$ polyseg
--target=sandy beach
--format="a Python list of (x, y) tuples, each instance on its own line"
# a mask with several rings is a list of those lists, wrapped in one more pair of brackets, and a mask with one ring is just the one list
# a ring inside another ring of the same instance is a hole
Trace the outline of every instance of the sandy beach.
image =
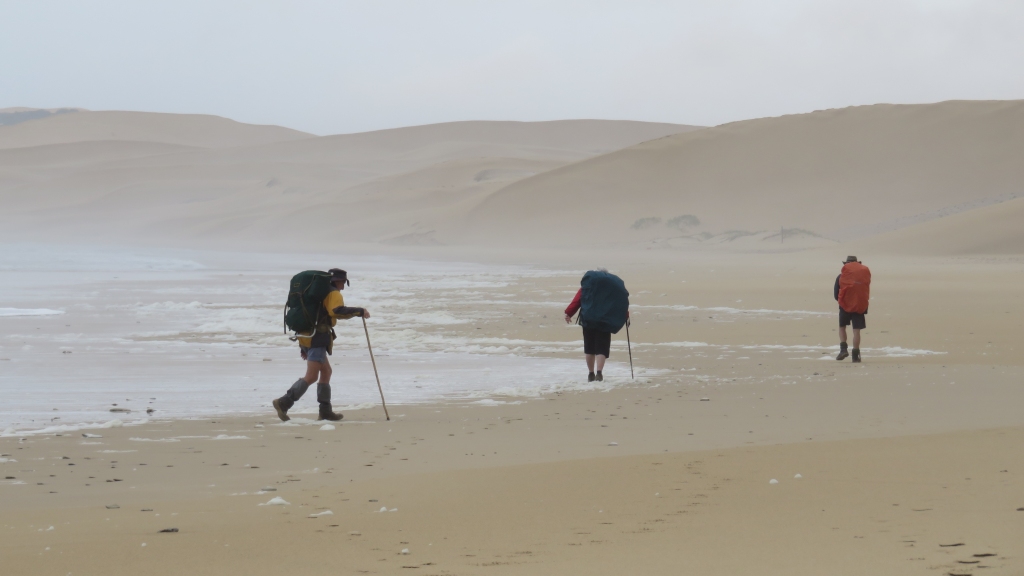
[[(167, 425), (104, 433), (103, 442), (86, 447), (71, 437), (3, 445), (35, 469), (18, 474), (27, 483), (17, 503), (5, 503), (5, 557), (10, 573), (177, 573), (270, 572), (294, 568), (320, 573), (393, 573), (411, 565), (428, 573), (564, 573), (568, 571), (674, 573), (682, 568), (724, 573), (860, 574), (866, 569), (886, 574), (969, 573), (978, 568), (1009, 574), (1020, 570), (1021, 480), (1018, 464), (1021, 427), (893, 438), (811, 442), (686, 450), (675, 436), (690, 428), (663, 413), (653, 423), (643, 410), (561, 397), (530, 408), (407, 410), (395, 423), (346, 423), (333, 432), (314, 427), (258, 428), (252, 419)], [(132, 434), (203, 436), (149, 447)], [(636, 392), (609, 395), (602, 400), (632, 405)], [(249, 439), (213, 441), (224, 430)], [(674, 402), (675, 413), (700, 406)], [(716, 403), (732, 409), (737, 403), (716, 397)], [(617, 437), (619, 446), (609, 446), (600, 436)], [(288, 505), (265, 505), (281, 497)]]
[[(490, 295), (444, 301), (440, 309), (473, 322), (418, 327), (446, 344), (517, 346), (494, 353), (577, 363), (578, 373), (558, 388), (525, 381), (520, 390), (408, 403), (392, 396), (391, 422), (373, 401), (345, 411), (345, 421), (326, 427), (312, 419), (314, 400), (304, 398), (292, 423), (279, 423), (268, 403), (290, 380), (256, 378), (265, 400), (247, 400), (250, 415), (161, 418), (159, 410), (143, 422), (139, 412), (108, 415), (117, 425), (36, 433), (23, 426), (0, 437), (2, 551), (8, 574), (269, 573), (297, 569), (312, 573), (537, 574), (592, 573), (839, 574), (1014, 574), (1023, 570), (1024, 489), (1020, 384), (1024, 371), (1013, 335), (1020, 330), (1022, 265), (1017, 257), (880, 258), (869, 262), (876, 278), (862, 364), (837, 363), (831, 283), (840, 264), (830, 253), (668, 257), (664, 254), (609, 254), (604, 263), (624, 277), (633, 295), (632, 356), (643, 377), (630, 381), (623, 334), (616, 335), (606, 384), (588, 391), (576, 328), (559, 324), (578, 275), (559, 254), (496, 287), (475, 289)], [(343, 332), (336, 372), (360, 371), (361, 334)], [(335, 388), (337, 401), (375, 391), (370, 371)], [(280, 362), (297, 374), (302, 362), (267, 348), (273, 363), (239, 364), (255, 377)], [(379, 363), (387, 393), (390, 354), (401, 352), (398, 341), (381, 338)], [(210, 346), (226, 335), (191, 333), (183, 326), (170, 340), (194, 338), (197, 346)], [(496, 299), (527, 304), (496, 312)], [(379, 301), (382, 316), (397, 305)], [(526, 363), (523, 378), (537, 378)]]

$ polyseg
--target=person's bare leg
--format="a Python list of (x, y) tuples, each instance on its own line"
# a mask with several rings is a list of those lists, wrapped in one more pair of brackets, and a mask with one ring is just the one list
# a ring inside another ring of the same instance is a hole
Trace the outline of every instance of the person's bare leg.
[(860, 350), (861, 336), (861, 330), (853, 328), (853, 333), (852, 348)]
[(302, 378), (310, 385), (318, 381), (321, 370), (321, 363), (312, 361), (307, 361), (307, 370), (305, 376)]
[(329, 384), (333, 371), (328, 359), (326, 357), (319, 367), (319, 383), (324, 384)]
[(595, 370), (595, 355), (590, 354), (586, 354), (585, 357), (588, 370), (592, 374)]
[(843, 360), (849, 356), (848, 348), (847, 343), (847, 331), (845, 326), (839, 326), (840, 346), (840, 351), (836, 358), (839, 361)]
[[(847, 331), (845, 326), (840, 326), (839, 329), (839, 333), (840, 343), (846, 343), (847, 341)], [(855, 331), (855, 334), (857, 334), (857, 331)]]
[(595, 378), (599, 381), (603, 381), (603, 370), (607, 357), (603, 355), (596, 355), (596, 371)]

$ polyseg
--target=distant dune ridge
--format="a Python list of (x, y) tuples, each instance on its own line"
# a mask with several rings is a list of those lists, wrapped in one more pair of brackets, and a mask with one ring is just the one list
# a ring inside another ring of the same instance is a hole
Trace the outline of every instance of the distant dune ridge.
[(23, 239), (26, 232), (110, 242), (138, 238), (165, 244), (218, 244), (297, 247), (311, 231), (329, 229), (338, 241), (406, 245), (508, 245), (562, 248), (602, 246), (641, 249), (795, 250), (850, 242), (880, 251), (951, 254), (1024, 252), (1019, 196), (1024, 196), (1024, 101), (953, 101), (934, 104), (864, 106), (737, 122), (711, 128), (626, 121), (578, 120), (547, 122), (458, 122), (322, 137), (275, 126), (253, 126), (213, 116), (84, 111), (50, 115), (0, 127), (0, 190), (2, 237)]
[(42, 109), (18, 107), (0, 109), (0, 126), (14, 125), (19, 123), (48, 117), (52, 115), (69, 113), (81, 111), (83, 109), (71, 108)]
[(213, 148), (251, 145), (307, 138), (311, 135), (291, 129), (274, 126), (260, 126), (241, 123), (217, 116), (186, 114), (169, 114), (140, 112), (106, 111), (98, 112), (82, 111), (74, 113), (55, 114), (39, 119), (4, 127), (0, 131), (0, 149), (5, 149), (89, 141), (139, 141)]

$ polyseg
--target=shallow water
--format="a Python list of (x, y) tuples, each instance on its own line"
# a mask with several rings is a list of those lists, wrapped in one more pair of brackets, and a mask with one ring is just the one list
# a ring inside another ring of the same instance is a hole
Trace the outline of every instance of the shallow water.
[[(545, 341), (458, 336), (450, 329), (499, 314), (507, 306), (548, 306), (565, 303), (512, 300), (509, 288), (513, 280), (553, 274), (542, 270), (462, 264), (413, 262), (382, 258), (324, 257), (211, 253), (166, 253), (113, 249), (31, 245), (7, 246), (0, 249), (0, 306), (5, 312), (0, 319), (0, 390), (6, 403), (0, 413), (0, 431), (108, 421), (114, 418), (129, 422), (145, 417), (147, 408), (158, 418), (202, 417), (221, 414), (269, 412), (269, 403), (305, 372), (296, 345), (282, 333), (282, 308), (290, 276), (298, 270), (342, 265), (348, 268), (353, 285), (345, 290), (346, 304), (368, 307), (374, 315), (368, 322), (386, 399), (394, 405), (452, 399), (489, 399), (492, 404), (559, 390), (588, 389), (580, 359), (552, 358), (551, 353), (577, 354), (581, 347), (576, 332), (558, 331), (563, 340)], [(333, 362), (333, 403), (341, 407), (379, 404), (379, 395), (360, 319), (339, 322)], [(296, 413), (313, 413), (316, 407), (314, 386), (294, 409)]]
[[(834, 359), (836, 345), (753, 341), (725, 343), (699, 339), (687, 327), (698, 316), (716, 324), (744, 322), (817, 322), (835, 314), (829, 301), (822, 310), (747, 309), (658, 303), (643, 289), (631, 298), (638, 322), (634, 329), (633, 354), (639, 358), (635, 381), (614, 377), (629, 374), (624, 338), (615, 337), (605, 383), (587, 383), (578, 328), (561, 323), (561, 311), (572, 295), (580, 273), (522, 267), (410, 261), (378, 257), (144, 251), (124, 249), (32, 245), (0, 246), (0, 435), (35, 430), (69, 430), (83, 423), (140, 422), (151, 408), (153, 418), (196, 418), (227, 414), (262, 413), (273, 419), (270, 402), (306, 371), (296, 344), (283, 334), (282, 316), (289, 278), (298, 270), (344, 266), (353, 282), (344, 292), (347, 305), (368, 307), (373, 313), (368, 325), (386, 398), (393, 405), (456, 400), (496, 405), (559, 391), (605, 389), (631, 383), (656, 385), (668, 371), (648, 368), (643, 365), (674, 366), (674, 382), (702, 384), (727, 371), (735, 382), (735, 364), (777, 358), (788, 364)], [(361, 320), (339, 321), (332, 365), (333, 401), (340, 410), (378, 405), (380, 401)], [(944, 352), (891, 346), (863, 349), (871, 357), (906, 358), (936, 355)], [(667, 314), (674, 328), (656, 339), (643, 327)], [(314, 414), (317, 406), (313, 386), (292, 413)], [(790, 369), (755, 377), (764, 383), (790, 379)]]

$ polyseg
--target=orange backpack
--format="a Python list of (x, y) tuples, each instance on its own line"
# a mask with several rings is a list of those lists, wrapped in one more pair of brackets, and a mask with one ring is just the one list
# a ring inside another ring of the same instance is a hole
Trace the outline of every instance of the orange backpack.
[(840, 277), (839, 305), (845, 312), (862, 314), (867, 311), (869, 302), (871, 275), (869, 268), (858, 262), (850, 262), (843, 266)]

